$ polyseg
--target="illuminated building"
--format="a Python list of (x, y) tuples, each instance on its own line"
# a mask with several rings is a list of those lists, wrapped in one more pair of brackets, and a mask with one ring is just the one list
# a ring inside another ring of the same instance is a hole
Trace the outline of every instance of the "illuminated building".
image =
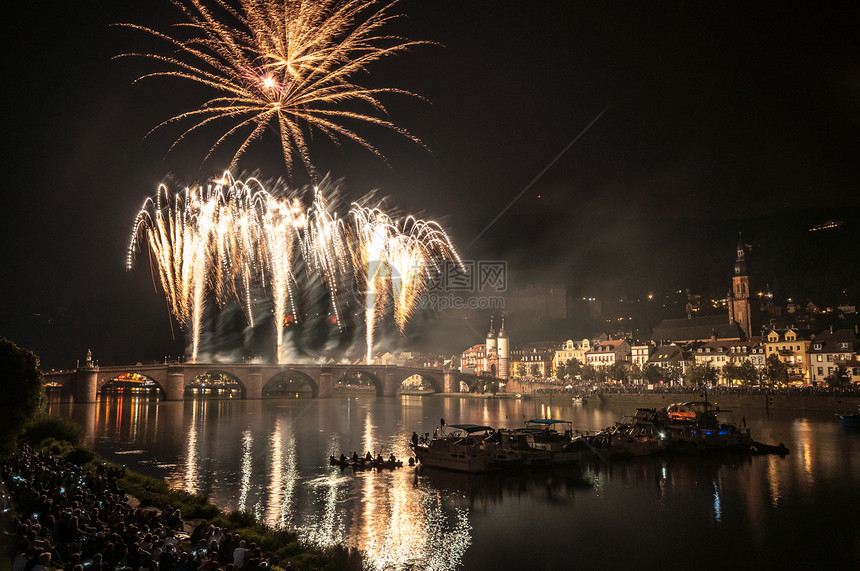
[(631, 345), (624, 339), (611, 339), (599, 343), (586, 353), (586, 364), (597, 367), (608, 366), (618, 362), (624, 362), (629, 363), (631, 360)]
[(571, 340), (566, 340), (560, 349), (556, 350), (553, 362), (553, 366), (556, 370), (559, 364), (564, 363), (565, 365), (572, 359), (576, 359), (580, 364), (585, 364), (586, 360), (585, 357), (586, 353), (592, 349), (592, 341), (586, 338), (578, 342)]
[(807, 356), (813, 337), (809, 331), (790, 328), (786, 330), (779, 330), (773, 329), (765, 335), (764, 342), (766, 358), (775, 354), (788, 368), (788, 373), (791, 380), (806, 383), (810, 381), (809, 363)]
[(860, 382), (860, 364), (857, 359), (860, 348), (860, 341), (856, 326), (855, 329), (830, 330), (817, 335), (812, 342), (808, 353), (810, 373), (809, 379), (813, 383), (827, 383), (840, 364), (844, 366), (851, 381), (855, 383)]

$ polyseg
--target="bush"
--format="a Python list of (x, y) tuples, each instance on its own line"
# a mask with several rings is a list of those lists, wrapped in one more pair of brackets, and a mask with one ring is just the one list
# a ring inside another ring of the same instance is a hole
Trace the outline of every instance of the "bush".
[(80, 446), (83, 442), (83, 429), (79, 424), (70, 418), (44, 415), (40, 415), (31, 425), (26, 428), (21, 437), (22, 441), (34, 446), (49, 438), (70, 443), (75, 446)]
[(78, 446), (76, 446), (72, 451), (65, 455), (65, 459), (70, 462), (79, 466), (83, 466), (93, 462), (96, 460), (96, 455), (89, 449)]

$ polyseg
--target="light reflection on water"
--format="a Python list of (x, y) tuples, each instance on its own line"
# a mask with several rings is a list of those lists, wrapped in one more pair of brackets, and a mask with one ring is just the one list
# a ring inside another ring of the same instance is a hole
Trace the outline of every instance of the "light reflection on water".
[[(431, 433), (444, 417), (449, 423), (470, 422), (499, 426), (520, 426), (523, 420), (544, 415), (572, 421), (575, 429), (586, 431), (608, 426), (633, 410), (627, 406), (540, 401), (407, 396), (381, 399), (366, 395), (319, 400), (197, 401), (161, 403), (147, 398), (116, 395), (93, 405), (73, 405), (51, 400), (49, 413), (73, 416), (85, 427), (89, 443), (101, 454), (140, 471), (165, 478), (172, 487), (206, 494), (226, 509), (245, 509), (270, 525), (294, 529), (306, 541), (322, 546), (346, 542), (365, 551), (371, 569), (541, 568), (562, 569), (570, 561), (557, 547), (577, 537), (577, 568), (612, 568), (636, 561), (642, 569), (660, 565), (668, 557), (692, 557), (719, 542), (732, 542), (746, 553), (745, 565), (801, 564), (816, 561), (815, 534), (820, 532), (822, 545), (840, 541), (848, 547), (837, 555), (845, 564), (860, 561), (860, 532), (846, 512), (842, 518), (828, 511), (860, 502), (860, 435), (842, 432), (831, 416), (737, 410), (724, 420), (737, 422), (743, 414), (762, 441), (786, 443), (793, 452), (786, 458), (713, 456), (686, 458), (656, 457), (568, 470), (514, 474), (468, 475), (410, 468), (355, 473), (327, 465), (329, 455), (371, 452), (407, 458), (410, 432)], [(803, 529), (808, 538), (804, 547), (785, 538), (791, 529)], [(808, 524), (812, 521), (848, 521), (836, 531)], [(721, 554), (713, 564), (733, 562)], [(616, 538), (624, 537), (624, 549), (617, 549)]]

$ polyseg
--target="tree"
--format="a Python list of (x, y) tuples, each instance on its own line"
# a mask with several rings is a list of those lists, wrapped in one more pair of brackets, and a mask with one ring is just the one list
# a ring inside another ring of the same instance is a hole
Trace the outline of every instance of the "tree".
[(533, 363), (530, 368), (530, 372), (533, 377), (537, 377), (538, 376), (540, 372), (540, 368), (538, 364), (537, 363)]
[(766, 360), (766, 371), (765, 375), (768, 381), (773, 384), (785, 384), (789, 381), (788, 369), (787, 365), (779, 359), (776, 354), (770, 354)]
[(671, 363), (668, 367), (665, 368), (665, 379), (670, 385), (674, 385), (679, 383), (681, 379), (681, 368), (679, 364), (675, 363)]
[(727, 384), (732, 385), (736, 380), (740, 380), (740, 367), (732, 361), (728, 361), (724, 366), (722, 370), (722, 375), (723, 379)]
[(593, 382), (597, 381), (598, 377), (596, 368), (592, 365), (585, 365), (581, 367), (580, 375), (583, 381), (588, 382)]
[(582, 368), (582, 364), (579, 360), (575, 358), (567, 359), (566, 366), (568, 373), (572, 376), (580, 375)]
[(686, 377), (687, 384), (694, 386), (706, 386), (715, 384), (718, 376), (717, 371), (709, 360), (708, 362), (701, 364), (695, 364), (688, 369)]
[(559, 379), (564, 379), (567, 373), (567, 369), (566, 368), (565, 363), (560, 361), (557, 367), (556, 368), (556, 372)]
[(616, 382), (624, 382), (627, 378), (627, 369), (623, 363), (619, 362), (615, 362), (607, 367), (605, 367), (608, 378)]
[(744, 360), (738, 368), (738, 379), (745, 385), (750, 385), (757, 384), (760, 379), (759, 372), (750, 360)]
[(642, 369), (642, 376), (645, 381), (650, 384), (655, 384), (659, 382), (663, 376), (663, 372), (660, 367), (653, 363), (646, 363)]
[(0, 377), (3, 381), (3, 397), (0, 401), (0, 456), (5, 456), (14, 452), (17, 439), (28, 423), (42, 407), (45, 401), (44, 379), (39, 367), (39, 358), (29, 350), (17, 347), (14, 343), (6, 339), (0, 339)]
[(829, 387), (834, 388), (845, 388), (850, 382), (850, 375), (848, 374), (846, 365), (842, 363), (839, 363), (833, 372), (824, 379), (827, 380)]

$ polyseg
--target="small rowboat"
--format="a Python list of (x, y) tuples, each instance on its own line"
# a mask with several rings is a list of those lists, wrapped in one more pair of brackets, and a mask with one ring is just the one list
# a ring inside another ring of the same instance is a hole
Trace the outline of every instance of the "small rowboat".
[(351, 468), (355, 471), (374, 469), (393, 469), (402, 467), (403, 463), (402, 460), (384, 460), (380, 461), (376, 459), (368, 461), (362, 458), (356, 461), (350, 459), (342, 460), (330, 455), (330, 465), (337, 466), (344, 468)]

